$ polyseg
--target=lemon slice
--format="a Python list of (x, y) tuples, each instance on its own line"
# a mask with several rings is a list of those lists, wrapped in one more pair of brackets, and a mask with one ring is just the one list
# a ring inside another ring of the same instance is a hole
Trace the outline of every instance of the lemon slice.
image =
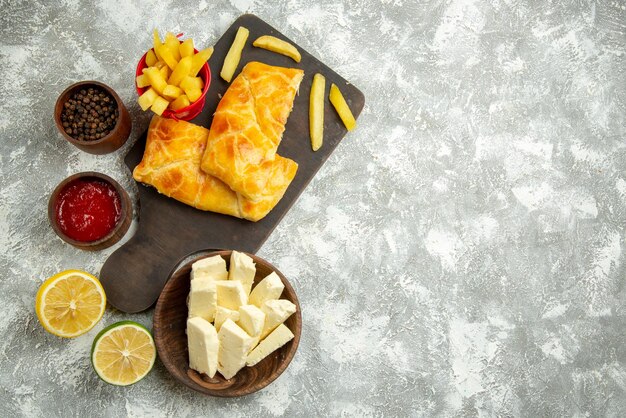
[(152, 368), (156, 358), (156, 348), (151, 333), (142, 325), (132, 321), (120, 321), (102, 330), (95, 338), (92, 346), (91, 359), (93, 367), (100, 378), (106, 382), (114, 385), (125, 386), (133, 384), (145, 377)]
[(97, 278), (85, 272), (77, 270), (66, 270), (55, 275), (46, 280), (39, 288), (36, 298), (36, 314), (43, 327), (49, 332), (60, 337), (71, 338), (84, 334), (92, 328), (101, 318), (104, 312), (106, 303), (106, 296), (103, 288)]

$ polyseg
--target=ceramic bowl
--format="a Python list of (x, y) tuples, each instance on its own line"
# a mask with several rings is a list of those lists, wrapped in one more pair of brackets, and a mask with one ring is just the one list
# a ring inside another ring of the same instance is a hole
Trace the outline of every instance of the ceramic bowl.
[[(71, 85), (62, 92), (58, 98), (55, 107), (54, 113), (55, 123), (60, 134), (68, 141), (83, 151), (92, 154), (104, 154), (112, 152), (120, 148), (127, 140), (130, 134), (132, 127), (131, 119), (128, 111), (120, 98), (114, 90), (105, 84), (97, 81), (83, 81)], [(116, 124), (109, 134), (99, 139), (91, 141), (81, 141), (67, 134), (62, 124), (61, 116), (64, 105), (73, 95), (82, 89), (86, 89), (91, 87), (95, 87), (106, 91), (116, 102), (118, 110), (118, 118)]]
[[(51, 226), (57, 235), (64, 241), (80, 249), (92, 251), (100, 250), (111, 246), (120, 241), (128, 230), (132, 220), (132, 204), (129, 196), (119, 183), (110, 177), (104, 174), (96, 172), (81, 172), (68, 177), (57, 186), (52, 193), (48, 203), (48, 218)], [(100, 239), (93, 241), (79, 241), (71, 238), (62, 231), (58, 223), (56, 213), (56, 205), (60, 194), (65, 186), (78, 179), (97, 179), (105, 182), (113, 186), (119, 196), (121, 205), (121, 216), (111, 231), (107, 235)]]

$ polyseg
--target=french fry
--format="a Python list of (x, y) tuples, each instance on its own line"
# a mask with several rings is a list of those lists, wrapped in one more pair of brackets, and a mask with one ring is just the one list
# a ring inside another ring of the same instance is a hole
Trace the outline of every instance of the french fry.
[(166, 99), (173, 100), (181, 96), (183, 92), (182, 93), (182, 89), (176, 86), (168, 84), (164, 89), (163, 91), (163, 95)]
[(194, 47), (193, 40), (190, 38), (182, 42), (179, 46), (179, 51), (181, 58), (194, 55)]
[(193, 77), (187, 76), (180, 82), (179, 86), (184, 90), (189, 89), (195, 87), (201, 90), (204, 88), (204, 83), (200, 77)]
[(179, 50), (180, 42), (176, 36), (170, 32), (167, 32), (166, 35), (165, 40), (165, 44), (172, 53), (172, 54), (176, 61), (179, 61), (181, 58), (180, 52)]
[(180, 96), (175, 100), (170, 103), (170, 108), (174, 111), (176, 111), (182, 108), (186, 107), (190, 105), (190, 102), (187, 96), (183, 94), (183, 95)]
[(253, 42), (253, 46), (261, 48), (284, 55), (291, 58), (298, 63), (301, 61), (301, 56), (298, 50), (294, 46), (287, 42), (273, 36), (266, 35), (258, 38)]
[(249, 35), (248, 29), (244, 27), (239, 27), (235, 39), (226, 56), (224, 62), (220, 75), (225, 81), (230, 82), (240, 61), (242, 52)]
[(201, 95), (202, 95), (202, 91), (196, 87), (193, 87), (189, 89), (184, 89), (184, 91), (191, 103), (193, 103), (198, 100)]
[(158, 94), (155, 89), (151, 87), (142, 94), (138, 99), (138, 103), (142, 109), (144, 111), (145, 111), (150, 108), (158, 96)]
[(195, 77), (203, 66), (205, 65), (207, 60), (209, 59), (213, 52), (214, 48), (213, 47), (209, 47), (200, 51), (196, 54), (192, 56), (192, 60), (193, 60), (191, 68), (189, 72), (189, 76)]
[(165, 80), (167, 80), (170, 76), (171, 72), (168, 66), (166, 65), (159, 69), (159, 71), (160, 73)]
[(160, 55), (159, 49), (162, 44), (159, 34), (157, 29), (154, 29), (153, 34), (153, 49), (155, 53), (157, 60), (162, 60), (161, 56)]
[(338, 87), (333, 83), (330, 89), (329, 99), (348, 131), (350, 131), (354, 129), (356, 125), (355, 119), (346, 101)]
[(163, 112), (169, 105), (169, 101), (168, 101), (164, 98), (160, 96), (157, 96), (152, 105), (150, 109), (155, 113), (160, 116)]
[(192, 78), (192, 82), (196, 85), (195, 86), (202, 90), (204, 87), (204, 82), (202, 78), (198, 76)]
[(171, 70), (173, 70), (178, 62), (175, 58), (171, 51), (165, 44), (162, 44), (158, 46), (156, 51), (157, 55), (161, 57), (161, 58), (167, 65)]
[(146, 57), (146, 65), (149, 66), (154, 66), (157, 62), (158, 60), (153, 49), (150, 49), (147, 54)]
[(192, 65), (192, 57), (186, 56), (181, 59), (175, 68), (168, 80), (168, 84), (172, 85), (179, 86), (182, 80), (187, 77)]
[(167, 82), (160, 72), (156, 67), (150, 67), (143, 70), (143, 72), (148, 78), (152, 87), (160, 94), (162, 93), (164, 88), (167, 86)]
[(150, 81), (146, 75), (144, 74), (142, 74), (136, 77), (136, 81), (137, 87), (142, 88), (144, 88), (150, 86)]
[(310, 125), (310, 134), (311, 144), (313, 151), (317, 151), (322, 145), (323, 141), (324, 119), (325, 78), (322, 74), (316, 73), (313, 78), (310, 94), (309, 119)]

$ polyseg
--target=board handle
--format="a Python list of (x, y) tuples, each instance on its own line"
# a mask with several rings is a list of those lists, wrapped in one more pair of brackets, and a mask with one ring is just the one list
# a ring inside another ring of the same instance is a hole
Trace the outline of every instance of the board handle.
[(150, 308), (157, 300), (169, 274), (179, 260), (171, 258), (171, 252), (165, 250), (153, 239), (145, 235), (140, 237), (138, 233), (121, 247), (111, 254), (101, 269), (100, 274), (100, 281), (106, 293), (108, 302), (117, 309), (128, 313), (136, 313)]

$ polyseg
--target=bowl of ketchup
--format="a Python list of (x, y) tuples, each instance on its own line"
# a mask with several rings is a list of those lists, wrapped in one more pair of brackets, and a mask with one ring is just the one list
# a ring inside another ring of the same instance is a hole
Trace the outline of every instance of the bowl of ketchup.
[(129, 196), (123, 188), (113, 179), (103, 174), (95, 172), (81, 172), (67, 178), (56, 187), (50, 198), (48, 206), (48, 215), (51, 226), (57, 235), (66, 242), (78, 248), (86, 250), (100, 250), (111, 246), (119, 241), (127, 231), (132, 219), (132, 209)]

